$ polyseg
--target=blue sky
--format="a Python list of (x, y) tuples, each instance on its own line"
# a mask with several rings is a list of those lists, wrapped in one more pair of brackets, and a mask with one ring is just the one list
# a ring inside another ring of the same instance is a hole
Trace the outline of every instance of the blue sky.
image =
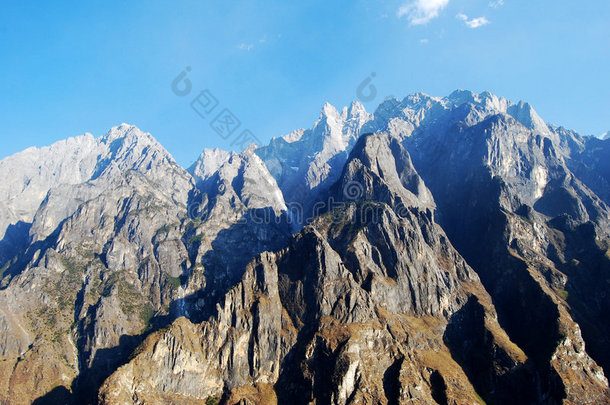
[[(401, 97), (417, 91), (443, 97), (458, 87), (478, 91), (487, 90), (515, 101), (528, 100), (545, 120), (588, 134), (600, 134), (610, 129), (610, 1), (600, 0), (586, 2), (505, 0), (325, 1), (290, 2), (272, 1), (131, 1), (55, 2), (1, 2), (0, 16), (0, 158), (34, 145), (41, 146), (89, 131), (99, 137), (112, 127), (125, 121), (153, 134), (182, 165), (189, 165), (204, 147), (231, 148), (232, 138), (222, 139), (209, 125), (212, 117), (201, 118), (190, 108), (190, 101), (206, 88), (218, 100), (217, 112), (226, 107), (242, 122), (238, 131), (247, 128), (262, 142), (313, 123), (326, 100), (339, 107), (357, 99), (356, 89), (370, 74), (378, 96), (364, 104), (370, 112), (386, 95)], [(177, 96), (171, 89), (172, 80), (187, 68), (192, 89), (188, 96)]]

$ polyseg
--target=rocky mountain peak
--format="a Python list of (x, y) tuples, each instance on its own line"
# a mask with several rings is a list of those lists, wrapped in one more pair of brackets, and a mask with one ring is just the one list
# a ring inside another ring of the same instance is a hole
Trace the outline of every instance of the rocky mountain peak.
[(429, 209), (433, 211), (435, 206), (432, 195), (416, 172), (409, 155), (398, 139), (386, 133), (363, 134), (352, 150), (344, 169), (339, 185), (339, 189), (343, 195), (338, 197), (345, 201), (364, 199), (386, 203), (395, 209), (406, 211), (409, 207), (418, 207), (423, 210)]
[(99, 139), (100, 144), (104, 145), (107, 149), (105, 156), (100, 160), (101, 166), (98, 170), (102, 170), (105, 163), (113, 162), (120, 166), (122, 170), (130, 168), (150, 170), (153, 163), (163, 161), (169, 163), (175, 164), (173, 158), (157, 140), (149, 133), (145, 133), (135, 126), (126, 124), (122, 124), (114, 127), (105, 135)]
[(344, 118), (341, 113), (337, 110), (337, 108), (330, 103), (326, 101), (322, 108), (320, 114), (320, 119), (329, 119), (333, 120), (338, 121)]
[[(300, 140), (303, 135), (306, 131), (305, 129), (299, 129), (281, 137), (281, 139), (282, 139), (288, 143), (291, 143)], [(273, 141), (278, 138), (273, 138), (272, 141)]]
[(206, 149), (189, 169), (199, 188), (202, 192), (207, 193), (211, 196), (216, 196), (220, 193), (225, 196), (234, 195), (249, 209), (255, 209), (272, 208), (277, 215), (286, 210), (284, 199), (275, 179), (259, 156), (255, 153), (256, 147), (250, 147), (239, 153), (229, 152), (218, 149)]
[(107, 142), (111, 142), (117, 139), (124, 138), (128, 138), (134, 141), (145, 138), (151, 139), (153, 137), (149, 134), (145, 133), (135, 126), (125, 123), (121, 123), (121, 124), (113, 127), (101, 138)]
[(450, 94), (446, 99), (450, 102), (455, 106), (458, 106), (467, 103), (478, 103), (480, 100), (479, 95), (469, 90), (457, 89)]
[(349, 107), (345, 107), (347, 108), (347, 116), (350, 117), (355, 117), (363, 115), (368, 115), (366, 109), (362, 103), (358, 101), (352, 101), (352, 102)]
[(374, 118), (384, 118), (386, 119), (395, 115), (400, 105), (401, 104), (399, 100), (393, 97), (391, 97), (383, 100), (378, 106), (373, 114)]
[(442, 100), (448, 105), (455, 108), (465, 104), (472, 104), (477, 106), (492, 114), (495, 113), (505, 112), (511, 103), (506, 99), (495, 95), (487, 91), (485, 91), (479, 94), (471, 91), (458, 89)]
[(492, 94), (459, 90), (444, 98), (419, 93), (382, 102), (372, 116), (357, 102), (339, 110), (327, 104), (312, 127), (272, 139), (268, 145), (238, 153), (205, 148), (187, 173), (151, 135), (124, 123), (97, 139), (88, 134), (42, 148), (32, 148), (0, 162), (0, 211), (9, 227), (0, 244), (0, 403), (145, 403), (300, 404), (559, 403), (610, 403), (607, 373), (610, 369), (608, 312), (610, 195), (610, 142), (545, 124), (528, 103), (513, 103)]
[(529, 103), (520, 100), (516, 105), (512, 105), (505, 111), (510, 115), (529, 129), (539, 134), (543, 134), (547, 136), (551, 136), (548, 126)]
[(210, 149), (206, 148), (200, 155), (196, 161), (189, 167), (188, 171), (192, 174), (194, 178), (201, 182), (206, 180), (219, 170), (219, 169), (232, 155), (234, 153), (217, 148)]
[(5, 208), (0, 214), (0, 236), (3, 236), (8, 227), (20, 221), (24, 223), (30, 223), (38, 207), (51, 187), (61, 184), (77, 184), (87, 180), (94, 174), (98, 159), (104, 149), (96, 139), (90, 134), (80, 136), (57, 142), (48, 147), (32, 148), (8, 157), (0, 161), (0, 205)]

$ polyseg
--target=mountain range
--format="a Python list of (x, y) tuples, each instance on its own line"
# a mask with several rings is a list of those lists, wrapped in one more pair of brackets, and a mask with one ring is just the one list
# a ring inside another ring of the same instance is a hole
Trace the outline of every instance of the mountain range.
[(301, 129), (239, 153), (207, 148), (189, 168), (182, 168), (151, 135), (125, 123), (96, 139), (90, 133), (41, 148), (32, 148), (0, 160), (0, 403), (13, 404), (431, 404), (610, 404), (610, 293), (610, 141), (547, 124), (527, 102), (514, 103), (492, 94), (458, 90), (443, 98), (419, 93), (385, 101), (371, 114), (358, 101), (340, 110), (326, 103), (312, 128)]

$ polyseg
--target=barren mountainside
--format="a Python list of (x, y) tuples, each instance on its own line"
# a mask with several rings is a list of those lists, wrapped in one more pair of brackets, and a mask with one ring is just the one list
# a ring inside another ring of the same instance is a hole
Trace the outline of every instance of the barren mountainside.
[(237, 153), (207, 148), (188, 169), (182, 169), (152, 136), (124, 123), (98, 139), (86, 134), (41, 149), (31, 148), (0, 161), (0, 403), (13, 404), (468, 404), (609, 404), (610, 338), (610, 142), (545, 123), (527, 102), (514, 103), (491, 94), (459, 90), (444, 98), (417, 93), (400, 100), (386, 100), (371, 114), (357, 101), (340, 111), (326, 103), (314, 125)]

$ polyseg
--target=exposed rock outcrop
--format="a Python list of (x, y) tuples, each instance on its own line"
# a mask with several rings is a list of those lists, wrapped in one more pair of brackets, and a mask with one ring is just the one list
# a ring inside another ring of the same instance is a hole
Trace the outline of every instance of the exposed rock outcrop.
[[(383, 134), (360, 138), (334, 191), (356, 178), (372, 180), (357, 199), (340, 199), (344, 205), (318, 217), (295, 236), (288, 247), (276, 253), (264, 253), (250, 263), (241, 281), (226, 296), (216, 315), (197, 326), (182, 318), (164, 331), (149, 337), (131, 362), (122, 367), (107, 380), (99, 395), (102, 403), (170, 403), (180, 399), (186, 403), (218, 398), (230, 403), (242, 391), (260, 392), (263, 385), (271, 402), (309, 403), (313, 401), (338, 404), (357, 403), (429, 403), (441, 398), (459, 402), (478, 402), (478, 397), (465, 372), (452, 357), (451, 347), (464, 336), (458, 331), (446, 336), (447, 325), (455, 323), (459, 312), (474, 306), (479, 309), (479, 330), (467, 332), (486, 343), (475, 348), (486, 351), (487, 380), (524, 380), (527, 374), (526, 357), (508, 338), (497, 324), (491, 301), (472, 270), (457, 254), (439, 226), (435, 224), (429, 208), (429, 192), (411, 165), (407, 152), (396, 142)], [(387, 159), (382, 166), (393, 171), (386, 181), (378, 167), (371, 165), (376, 154)], [(402, 198), (405, 203), (398, 212), (389, 204)], [(367, 202), (367, 198), (376, 198), (378, 202)]]
[(203, 404), (359, 404), (448, 403), (604, 404), (610, 402), (607, 374), (610, 367), (610, 294), (609, 140), (595, 139), (546, 124), (527, 102), (514, 103), (491, 94), (459, 90), (442, 99), (420, 94), (384, 101), (371, 116), (358, 102), (340, 111), (327, 104), (311, 130), (299, 130), (257, 149), (252, 146), (240, 153), (208, 150), (186, 171), (151, 136), (125, 124), (96, 139), (87, 135), (39, 149), (30, 149), (0, 162), (0, 211), (0, 402), (4, 403)]

